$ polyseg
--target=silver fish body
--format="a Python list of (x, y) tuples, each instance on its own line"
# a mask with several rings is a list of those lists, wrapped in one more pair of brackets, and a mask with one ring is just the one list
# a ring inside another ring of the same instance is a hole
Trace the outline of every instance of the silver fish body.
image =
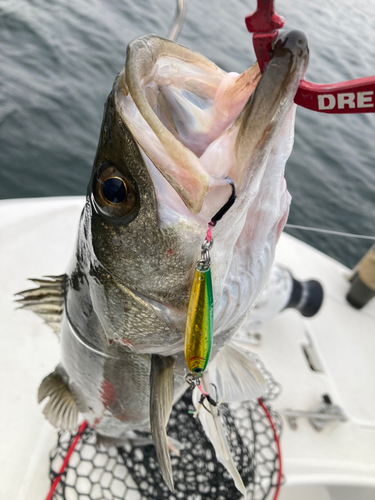
[[(125, 68), (118, 75), (105, 106), (102, 128), (85, 206), (80, 221), (77, 247), (64, 279), (61, 324), (62, 361), (57, 374), (73, 396), (64, 395), (65, 405), (53, 392), (51, 379), (42, 382), (39, 399), (49, 396), (52, 402), (46, 415), (55, 425), (62, 425), (61, 414), (73, 399), (78, 409), (104, 439), (122, 441), (132, 431), (152, 431), (153, 438), (158, 440), (158, 429), (165, 427), (170, 409), (166, 408), (150, 423), (150, 408), (157, 409), (154, 398), (161, 398), (167, 407), (184, 392), (186, 370), (183, 352), (185, 324), (191, 283), (209, 220), (231, 194), (224, 176), (230, 176), (235, 182), (237, 197), (234, 205), (214, 230), (214, 246), (211, 254), (215, 310), (213, 360), (220, 351), (221, 363), (212, 363), (216, 371), (225, 370), (225, 347), (248, 315), (265, 285), (273, 259), (275, 245), (286, 220), (290, 202), (283, 175), (285, 163), (292, 149), (295, 111), (293, 99), (308, 62), (308, 49), (304, 35), (298, 31), (283, 35), (275, 44), (274, 56), (261, 77), (256, 64), (241, 75), (226, 73), (199, 54), (170, 41), (154, 36), (141, 37), (129, 44)], [(165, 438), (157, 445), (159, 460), (165, 460)], [(237, 357), (241, 355), (232, 347), (227, 352)], [(245, 383), (236, 394), (246, 392)], [(231, 380), (227, 380), (227, 391), (231, 391)], [(242, 396), (257, 397), (254, 392)], [(24, 294), (25, 308), (29, 298)], [(171, 474), (164, 469), (164, 477)]]

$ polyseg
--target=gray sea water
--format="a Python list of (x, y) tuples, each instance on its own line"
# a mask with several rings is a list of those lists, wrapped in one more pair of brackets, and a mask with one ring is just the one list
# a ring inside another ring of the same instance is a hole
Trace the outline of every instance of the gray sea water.
[[(0, 198), (13, 198), (85, 194), (98, 139), (104, 102), (116, 75), (123, 65), (128, 42), (138, 36), (148, 33), (167, 35), (171, 27), (175, 8), (174, 0), (1, 0), (0, 5)], [(371, 235), (375, 235), (375, 118), (374, 114), (337, 116), (314, 113), (300, 108), (297, 113), (295, 147), (287, 166), (286, 177), (293, 199), (289, 223)], [(321, 84), (375, 75), (375, 2), (371, 0), (279, 0), (276, 5), (277, 12), (286, 18), (286, 28), (301, 28), (308, 36), (310, 48), (310, 62), (306, 78)], [(241, 72), (255, 61), (251, 38), (244, 25), (244, 17), (255, 8), (256, 0), (189, 0), (186, 19), (179, 42), (205, 55), (225, 70)], [(293, 230), (287, 231), (351, 267), (372, 243), (366, 241)]]

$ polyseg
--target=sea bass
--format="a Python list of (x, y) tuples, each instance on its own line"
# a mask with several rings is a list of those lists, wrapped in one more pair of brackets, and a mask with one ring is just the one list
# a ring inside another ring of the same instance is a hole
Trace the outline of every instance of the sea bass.
[[(59, 277), (35, 280), (39, 288), (22, 292), (21, 305), (39, 314), (60, 334), (62, 363), (42, 381), (38, 395), (40, 402), (47, 398), (44, 413), (50, 422), (60, 428), (75, 428), (79, 411), (96, 431), (100, 442), (121, 442), (141, 431), (151, 431), (163, 475), (172, 490), (173, 482), (165, 427), (173, 404), (187, 389), (185, 377), (188, 372), (184, 358), (184, 334), (192, 280), (209, 220), (227, 201), (230, 191), (226, 177), (233, 179), (237, 197), (233, 206), (213, 230), (214, 245), (211, 252), (214, 306), (214, 341), (207, 375), (225, 401), (242, 401), (261, 396), (265, 390), (265, 382), (251, 358), (231, 340), (250, 312), (265, 285), (274, 256), (275, 245), (286, 221), (290, 200), (284, 177), (284, 167), (293, 145), (295, 107), (293, 99), (308, 62), (307, 42), (302, 32), (295, 31), (281, 35), (275, 44), (273, 58), (261, 76), (257, 63), (240, 75), (223, 71), (203, 56), (171, 41), (152, 35), (139, 38), (129, 44), (125, 67), (118, 75), (106, 104), (97, 152), (79, 227), (77, 246), (66, 273)], [(215, 442), (208, 413), (202, 412), (206, 432)], [(221, 460), (228, 466), (228, 457)]]

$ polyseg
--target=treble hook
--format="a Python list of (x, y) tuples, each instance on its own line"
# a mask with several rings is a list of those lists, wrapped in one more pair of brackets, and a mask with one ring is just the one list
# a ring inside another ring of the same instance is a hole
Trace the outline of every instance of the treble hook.
[(221, 404), (221, 400), (218, 404), (218, 393), (217, 388), (215, 384), (211, 383), (215, 390), (215, 399), (212, 398), (209, 393), (204, 390), (200, 382), (201, 382), (199, 378), (194, 376), (188, 377), (192, 374), (188, 374), (188, 375), (185, 379), (189, 384), (191, 389), (197, 388), (201, 393), (200, 400), (199, 398), (197, 409), (194, 411), (187, 412), (193, 415), (195, 419), (197, 417), (202, 406), (208, 413), (212, 412), (204, 405), (206, 399), (212, 407), (217, 407)]

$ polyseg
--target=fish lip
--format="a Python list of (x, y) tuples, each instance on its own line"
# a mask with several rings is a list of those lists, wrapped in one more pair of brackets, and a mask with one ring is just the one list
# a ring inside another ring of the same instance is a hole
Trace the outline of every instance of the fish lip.
[(303, 77), (307, 67), (309, 53), (307, 39), (304, 33), (298, 30), (281, 31), (273, 46), (273, 55), (263, 72), (262, 76), (255, 90), (250, 97), (237, 120), (239, 128), (235, 144), (235, 150), (238, 178), (238, 194), (249, 186), (254, 176), (254, 171), (250, 171), (248, 167), (249, 162), (260, 165), (268, 153), (276, 136), (284, 122), (287, 114), (294, 103), (294, 97), (298, 89), (299, 82)]

